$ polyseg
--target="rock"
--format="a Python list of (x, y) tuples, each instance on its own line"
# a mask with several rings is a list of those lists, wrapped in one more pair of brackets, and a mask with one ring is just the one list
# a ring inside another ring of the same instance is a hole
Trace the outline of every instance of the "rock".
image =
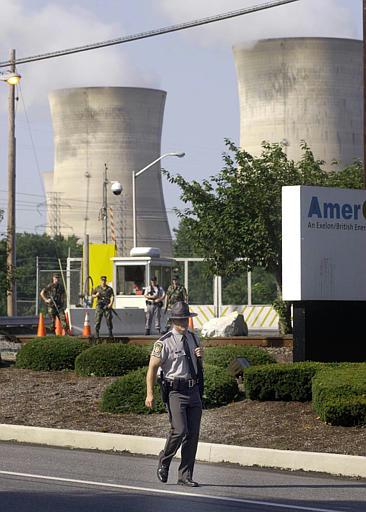
[(228, 314), (223, 317), (218, 318), (214, 318), (203, 324), (201, 335), (207, 337), (223, 337), (248, 336), (248, 328), (246, 323), (242, 314), (234, 311), (234, 312)]

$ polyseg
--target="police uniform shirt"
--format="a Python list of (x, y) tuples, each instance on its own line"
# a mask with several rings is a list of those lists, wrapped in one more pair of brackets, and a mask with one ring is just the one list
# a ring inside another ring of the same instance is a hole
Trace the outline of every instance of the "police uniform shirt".
[[(160, 366), (166, 379), (173, 379), (175, 378), (188, 379), (192, 378), (189, 368), (189, 364), (185, 354), (183, 343), (182, 339), (183, 335), (179, 333), (174, 328), (155, 342), (151, 355), (160, 359)], [(198, 339), (196, 344), (192, 334), (188, 330), (185, 334), (190, 349), (191, 357), (196, 372), (197, 374), (197, 359), (194, 351), (198, 343)]]

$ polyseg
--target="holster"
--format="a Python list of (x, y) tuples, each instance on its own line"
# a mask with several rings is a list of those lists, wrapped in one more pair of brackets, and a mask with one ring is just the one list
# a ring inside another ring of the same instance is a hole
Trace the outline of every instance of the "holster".
[(171, 389), (166, 380), (161, 376), (159, 380), (161, 398), (164, 404), (167, 404), (169, 400), (169, 393)]

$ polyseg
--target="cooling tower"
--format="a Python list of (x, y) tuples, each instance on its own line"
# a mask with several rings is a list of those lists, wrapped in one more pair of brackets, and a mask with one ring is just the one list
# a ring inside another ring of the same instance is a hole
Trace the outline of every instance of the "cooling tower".
[(344, 39), (322, 38), (288, 38), (261, 40), (251, 47), (234, 47), (234, 56), (238, 75), (240, 103), (240, 145), (248, 152), (257, 155), (261, 152), (261, 141), (276, 142), (284, 142), (288, 156), (296, 161), (301, 157), (300, 141), (305, 139), (317, 158), (325, 160), (327, 170), (336, 168), (330, 164), (336, 159), (339, 163), (338, 168), (348, 165), (356, 159), (363, 159), (362, 137), (363, 131), (363, 107), (362, 84), (363, 76), (362, 41)]
[[(166, 92), (152, 89), (123, 87), (91, 87), (56, 90), (50, 93), (49, 97), (54, 134), (55, 157), (53, 191), (59, 194), (61, 201), (61, 233), (69, 236), (72, 227), (72, 233), (79, 237), (89, 234), (91, 242), (101, 243), (103, 230), (100, 211), (103, 205), (103, 192), (104, 172), (106, 163), (108, 180), (120, 181), (123, 187), (122, 196), (114, 196), (107, 186), (108, 223), (108, 243), (115, 235), (122, 255), (128, 255), (133, 244), (132, 217), (132, 171), (138, 171), (161, 155), (161, 135)], [(170, 256), (172, 252), (171, 237), (164, 202), (159, 163), (136, 179), (137, 245), (159, 247), (162, 255)]]

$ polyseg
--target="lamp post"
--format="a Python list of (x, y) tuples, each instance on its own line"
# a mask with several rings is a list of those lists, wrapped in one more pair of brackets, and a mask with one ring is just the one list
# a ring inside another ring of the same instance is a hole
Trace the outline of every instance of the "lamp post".
[(118, 196), (122, 193), (123, 189), (122, 185), (117, 181), (113, 180), (109, 180), (107, 172), (108, 168), (106, 162), (104, 165), (103, 188), (103, 203), (102, 207), (100, 211), (100, 219), (103, 223), (102, 228), (102, 235), (103, 243), (106, 244), (108, 243), (108, 213), (107, 192), (108, 192), (107, 188), (108, 184), (111, 184), (111, 190), (113, 194)]
[(132, 170), (132, 200), (133, 222), (133, 247), (137, 247), (137, 229), (136, 208), (136, 178), (139, 176), (158, 162), (164, 158), (170, 156), (175, 156), (180, 158), (185, 156), (185, 152), (169, 152), (171, 153), (166, 153), (162, 155), (137, 172)]
[(0, 80), (9, 83), (8, 108), (8, 199), (7, 222), (7, 278), (8, 282), (7, 291), (7, 312), (8, 316), (12, 316), (16, 315), (16, 283), (14, 274), (16, 263), (16, 237), (15, 214), (16, 171), (16, 156), (15, 123), (15, 87), (19, 82), (21, 76), (15, 72), (15, 50), (10, 50), (9, 60), (12, 62), (10, 72), (0, 74)]

